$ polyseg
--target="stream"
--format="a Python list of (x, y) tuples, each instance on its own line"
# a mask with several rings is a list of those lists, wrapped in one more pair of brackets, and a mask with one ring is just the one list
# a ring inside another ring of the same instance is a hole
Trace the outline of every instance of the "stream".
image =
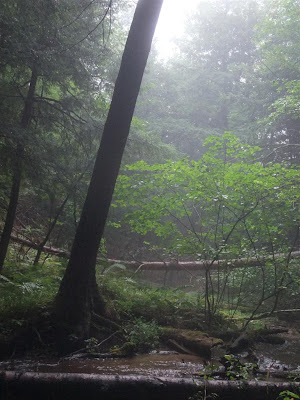
[[(158, 376), (172, 378), (184, 378), (197, 377), (204, 368), (209, 371), (209, 365), (214, 365), (221, 366), (218, 360), (222, 354), (222, 350), (216, 348), (213, 352), (213, 359), (209, 362), (202, 358), (195, 355), (180, 354), (165, 351), (135, 356), (130, 358), (94, 358), (90, 359), (78, 358), (75, 356), (68, 359), (44, 360), (37, 361), (28, 359), (16, 360), (12, 360), (0, 362), (0, 370), (12, 370), (18, 372), (35, 372), (99, 374), (104, 375), (129, 375)], [(288, 341), (282, 345), (273, 345), (266, 343), (257, 343), (254, 349), (254, 353), (258, 359), (258, 364), (260, 369), (274, 372), (296, 370), (300, 364), (300, 341)]]
[[(130, 358), (83, 358), (79, 355), (75, 355), (68, 358), (56, 359), (12, 359), (0, 362), (0, 371), (32, 372), (49, 373), (70, 373), (126, 376), (131, 375), (152, 377), (157, 376), (169, 378), (188, 378), (199, 377), (201, 372), (205, 373), (212, 365), (217, 366), (222, 370), (222, 366), (219, 361), (224, 354), (223, 348), (218, 346), (212, 349), (212, 359), (209, 361), (201, 357), (195, 355), (181, 354), (169, 351), (154, 351), (149, 354), (137, 355)], [(274, 374), (282, 372), (286, 374), (292, 370), (296, 370), (300, 372), (300, 349), (299, 330), (295, 327), (283, 334), (279, 334), (285, 341), (283, 344), (279, 345), (262, 342), (255, 343), (251, 353), (256, 357), (259, 369)], [(247, 352), (237, 355), (242, 361)]]
[(26, 371), (39, 372), (68, 373), (68, 372), (77, 373), (113, 375), (138, 375), (149, 376), (180, 377), (190, 377), (199, 373), (204, 367), (205, 360), (193, 355), (179, 354), (175, 354), (168, 352), (161, 352), (156, 354), (137, 355), (131, 358), (99, 359), (95, 358), (91, 359), (79, 359), (75, 358), (58, 360), (49, 362), (45, 361), (35, 362), (28, 360), (13, 360), (0, 363), (0, 369), (11, 370), (22, 372)]

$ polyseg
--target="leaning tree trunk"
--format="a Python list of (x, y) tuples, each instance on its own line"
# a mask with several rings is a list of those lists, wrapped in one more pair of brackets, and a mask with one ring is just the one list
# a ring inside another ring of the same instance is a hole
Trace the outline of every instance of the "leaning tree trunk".
[[(24, 133), (22, 133), (21, 139), (17, 145), (15, 157), (14, 167), (11, 190), (8, 209), (7, 211), (4, 228), (2, 233), (0, 245), (0, 272), (2, 271), (7, 252), (15, 218), (22, 176), (23, 160), (25, 144), (24, 143)], [(21, 128), (24, 132), (29, 126), (31, 121), (34, 101), (34, 97), (37, 80), (38, 77), (36, 68), (33, 66), (31, 75), (30, 84), (25, 102), (23, 113), (20, 125)]]
[[(113, 193), (130, 127), (135, 106), (152, 41), (153, 36), (163, 0), (139, 0), (134, 16), (125, 48), (118, 77), (116, 82), (112, 101), (103, 133), (87, 195), (73, 244), (68, 265), (54, 304), (54, 316), (57, 322), (63, 325), (66, 333), (75, 333), (78, 338), (88, 337), (90, 324), (91, 312), (95, 298), (95, 267), (98, 250), (103, 233)], [(104, 313), (104, 305), (100, 298), (96, 296), (96, 301), (99, 313)]]
[(51, 223), (47, 233), (43, 240), (39, 243), (37, 250), (37, 253), (34, 260), (33, 265), (37, 265), (39, 262), (41, 255), (46, 244), (49, 239), (51, 234), (55, 227), (58, 220), (58, 219), (63, 211), (64, 208), (69, 199), (70, 195), (69, 193), (65, 198), (58, 210), (52, 222)]

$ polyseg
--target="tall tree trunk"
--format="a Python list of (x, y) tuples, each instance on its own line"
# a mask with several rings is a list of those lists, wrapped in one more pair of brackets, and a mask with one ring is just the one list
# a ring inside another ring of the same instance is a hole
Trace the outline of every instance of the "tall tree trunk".
[[(139, 0), (134, 16), (125, 48), (110, 108), (102, 137), (87, 195), (73, 244), (69, 262), (54, 304), (54, 315), (57, 321), (61, 321), (69, 332), (75, 333), (79, 338), (88, 337), (92, 306), (96, 303), (92, 300), (95, 292), (95, 268), (97, 253), (103, 233), (113, 193), (130, 127), (135, 106), (152, 41), (153, 36), (163, 0)], [(97, 302), (98, 312), (104, 312), (103, 301), (98, 297)]]
[(2, 271), (7, 252), (11, 234), (12, 232), (17, 207), (22, 176), (23, 159), (25, 146), (24, 141), (25, 130), (29, 127), (31, 121), (33, 108), (35, 90), (38, 76), (37, 71), (35, 66), (33, 66), (31, 76), (30, 83), (25, 103), (20, 126), (23, 131), (22, 134), (21, 139), (17, 145), (15, 156), (14, 168), (12, 182), (9, 204), (6, 216), (5, 223), (1, 238), (0, 247), (0, 272)]

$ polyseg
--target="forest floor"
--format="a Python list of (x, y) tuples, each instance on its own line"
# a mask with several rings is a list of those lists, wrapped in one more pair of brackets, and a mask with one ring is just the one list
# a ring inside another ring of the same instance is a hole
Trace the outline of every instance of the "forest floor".
[(188, 288), (160, 288), (141, 285), (130, 276), (117, 274), (99, 277), (100, 290), (105, 298), (113, 320), (120, 328), (109, 326), (102, 326), (99, 321), (94, 322), (90, 337), (80, 349), (58, 354), (53, 338), (53, 329), (51, 323), (51, 305), (59, 284), (61, 266), (53, 264), (35, 270), (22, 267), (11, 267), (2, 285), (4, 295), (0, 300), (0, 352), (1, 356), (0, 373), (77, 374), (104, 376), (127, 376), (161, 377), (165, 379), (208, 379), (214, 381), (225, 380), (229, 382), (249, 382), (253, 379), (264, 382), (284, 382), (293, 384), (300, 381), (300, 320), (295, 317), (282, 316), (286, 319), (270, 318), (250, 323), (246, 331), (241, 331), (241, 326), (247, 315), (240, 311), (235, 313), (225, 308), (215, 315), (213, 322), (209, 328), (205, 324), (204, 306), (197, 292), (190, 292)]

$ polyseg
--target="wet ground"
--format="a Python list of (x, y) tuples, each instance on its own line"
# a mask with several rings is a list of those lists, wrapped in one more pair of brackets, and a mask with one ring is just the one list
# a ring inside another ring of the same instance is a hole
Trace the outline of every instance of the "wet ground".
[(297, 369), (300, 365), (300, 336), (298, 328), (292, 328), (286, 333), (279, 334), (278, 336), (283, 338), (285, 341), (285, 343), (281, 345), (277, 345), (266, 343), (255, 343), (255, 354), (257, 355), (259, 367), (263, 369), (274, 370), (292, 370)]
[[(208, 361), (194, 355), (190, 355), (167, 352), (153, 352), (152, 354), (140, 355), (130, 358), (122, 358), (110, 359), (104, 358), (80, 359), (75, 356), (68, 359), (46, 360), (35, 361), (37, 360), (9, 360), (4, 362), (0, 362), (0, 370), (13, 370), (19, 372), (27, 372), (78, 373), (110, 375), (129, 375), (160, 376), (172, 378), (189, 377), (199, 377), (200, 372), (203, 376), (203, 371), (209, 371), (212, 365), (222, 366), (218, 361), (225, 351), (217, 348), (213, 351), (212, 360)], [(298, 329), (292, 328), (288, 332), (278, 335), (285, 339), (285, 343), (281, 345), (277, 345), (266, 343), (256, 343), (253, 350), (253, 354), (257, 357), (259, 368), (265, 371), (273, 372), (297, 370), (300, 365), (300, 335)]]
[(113, 359), (64, 359), (51, 362), (39, 362), (39, 363), (23, 360), (17, 360), (0, 363), (0, 369), (20, 371), (47, 372), (55, 372), (64, 373), (66, 372), (111, 375), (133, 375), (154, 376), (177, 377), (190, 377), (198, 374), (204, 367), (205, 361), (197, 356), (165, 353), (159, 353), (157, 354), (139, 355), (131, 358)]
[[(198, 377), (210, 371), (212, 365), (223, 368), (218, 361), (218, 351), (215, 351), (215, 358), (209, 362), (197, 356), (181, 354), (170, 354), (166, 352), (142, 355), (138, 355), (131, 358), (106, 359), (104, 358), (82, 359), (74, 358), (48, 361), (46, 360), (38, 362), (30, 360), (11, 360), (0, 363), (0, 370), (13, 370), (19, 372), (26, 372), (79, 373), (109, 375), (128, 375), (161, 376), (171, 378), (184, 378)], [(300, 342), (288, 342), (281, 346), (262, 343), (257, 344), (255, 348), (255, 353), (260, 361), (258, 363), (261, 370), (273, 372), (296, 370), (300, 362)]]

